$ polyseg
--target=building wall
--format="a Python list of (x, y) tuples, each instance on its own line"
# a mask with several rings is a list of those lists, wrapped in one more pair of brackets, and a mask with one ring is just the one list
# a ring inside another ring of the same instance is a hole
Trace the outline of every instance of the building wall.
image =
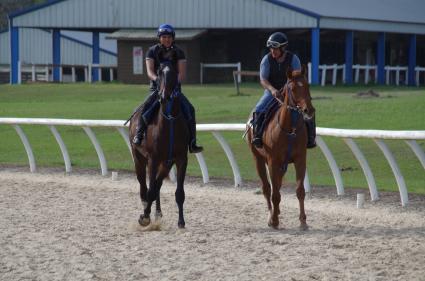
[[(19, 28), (19, 44), (20, 62), (28, 64), (52, 64), (52, 35), (50, 31), (30, 28)], [(91, 46), (76, 41), (61, 37), (61, 60), (62, 64), (77, 65), (84, 65), (92, 62), (92, 50)], [(10, 45), (9, 32), (0, 33), (0, 64), (10, 64)], [(116, 66), (117, 57), (108, 52), (100, 51), (100, 64)]]
[(150, 0), (71, 0), (62, 1), (28, 13), (14, 17), (14, 25), (19, 26), (74, 28), (108, 28), (112, 29), (123, 28), (155, 28), (163, 22), (173, 23), (176, 27), (187, 28), (262, 28), (285, 26), (292, 27), (313, 27), (317, 25), (317, 18), (262, 0)]
[[(146, 64), (143, 65), (143, 74), (135, 75), (133, 72), (133, 47), (142, 47), (143, 53), (143, 61), (145, 60), (145, 56), (150, 46), (151, 46), (157, 43), (156, 41), (132, 41), (118, 40), (118, 80), (124, 83), (130, 83), (134, 84), (149, 83), (146, 70)], [(199, 40), (195, 40), (191, 41), (185, 41), (177, 42), (177, 45), (185, 52), (187, 60), (187, 70), (186, 83), (199, 83), (200, 75), (200, 53)]]

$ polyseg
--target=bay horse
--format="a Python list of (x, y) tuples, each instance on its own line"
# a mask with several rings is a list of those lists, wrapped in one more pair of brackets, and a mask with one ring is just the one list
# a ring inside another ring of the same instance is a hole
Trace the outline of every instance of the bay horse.
[[(280, 211), (279, 206), (281, 199), (280, 188), (282, 184), (282, 179), (287, 169), (288, 163), (294, 163), (296, 174), (296, 192), (299, 203), (300, 212), (299, 217), (301, 229), (308, 229), (304, 207), (305, 192), (303, 183), (306, 171), (307, 141), (307, 131), (304, 118), (312, 118), (315, 110), (312, 105), (309, 87), (305, 74), (305, 68), (301, 71), (287, 71), (287, 82), (281, 90), (282, 96), (277, 99), (279, 103), (279, 108), (274, 112), (265, 128), (263, 138), (263, 148), (256, 148), (251, 142), (253, 135), (253, 131), (251, 126), (247, 125), (247, 142), (255, 160), (257, 172), (260, 178), (262, 185), (262, 191), (267, 203), (269, 214), (268, 225), (274, 228), (278, 228)], [(268, 170), (271, 182), (271, 187), (268, 180), (266, 166), (267, 165)]]
[[(171, 63), (164, 63), (160, 65), (158, 73), (159, 81), (159, 92), (158, 92), (160, 103), (159, 112), (149, 125), (146, 131), (146, 136), (140, 145), (131, 144), (132, 152), (137, 178), (140, 185), (140, 196), (144, 210), (140, 216), (138, 221), (141, 226), (145, 226), (149, 225), (151, 221), (150, 216), (152, 203), (156, 200), (156, 217), (162, 217), (160, 202), (160, 189), (164, 179), (169, 173), (171, 168), (175, 163), (177, 171), (177, 188), (175, 194), (175, 199), (179, 209), (178, 228), (185, 228), (185, 222), (183, 212), (183, 204), (185, 200), (184, 183), (188, 159), (189, 131), (183, 116), (180, 104), (180, 91), (178, 87), (178, 73)], [(136, 112), (131, 118), (129, 127), (130, 133), (130, 141), (134, 137), (138, 123), (140, 112)], [(149, 182), (149, 188), (147, 188), (146, 181), (146, 168), (148, 168)]]

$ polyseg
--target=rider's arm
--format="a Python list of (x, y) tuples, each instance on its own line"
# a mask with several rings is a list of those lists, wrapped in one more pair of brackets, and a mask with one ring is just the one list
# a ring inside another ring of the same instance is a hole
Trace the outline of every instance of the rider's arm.
[(154, 60), (149, 58), (146, 59), (146, 64), (147, 74), (150, 80), (155, 81), (157, 80), (157, 76), (154, 69)]
[(270, 91), (273, 96), (276, 97), (278, 93), (278, 90), (274, 88), (268, 80), (270, 75), (270, 65), (268, 60), (268, 56), (267, 55), (263, 57), (263, 58), (260, 65), (260, 82), (264, 89)]
[(184, 59), (178, 61), (178, 79), (179, 83), (185, 82), (184, 81), (186, 77), (186, 60)]
[(292, 70), (297, 71), (301, 71), (301, 64), (300, 60), (297, 55), (294, 54), (292, 58), (292, 60), (291, 64)]

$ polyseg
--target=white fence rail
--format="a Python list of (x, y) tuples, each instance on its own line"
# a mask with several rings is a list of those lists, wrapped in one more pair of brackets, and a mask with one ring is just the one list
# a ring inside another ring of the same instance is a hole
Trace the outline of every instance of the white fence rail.
[[(366, 138), (373, 139), (383, 153), (389, 164), (395, 177), (399, 189), (402, 207), (408, 205), (408, 195), (406, 185), (402, 174), (393, 155), (385, 143), (383, 139), (397, 139), (404, 140), (412, 150), (419, 160), (425, 170), (425, 155), (421, 147), (417, 144), (416, 140), (425, 140), (425, 131), (394, 131), (372, 130), (355, 130), (324, 128), (317, 128), (317, 144), (325, 156), (330, 167), (334, 178), (338, 195), (343, 195), (344, 191), (343, 180), (336, 162), (331, 151), (326, 144), (322, 136), (330, 136), (342, 138), (351, 150), (358, 161), (363, 171), (367, 181), (372, 202), (380, 198), (379, 197), (373, 174), (365, 157), (362, 152), (353, 139), (358, 138)], [(127, 127), (123, 125), (125, 121), (117, 120), (88, 120), (66, 119), (22, 118), (0, 118), (0, 124), (7, 124), (13, 126), (24, 145), (28, 158), (31, 172), (36, 172), (36, 164), (30, 143), (20, 125), (45, 125), (49, 127), (57, 142), (62, 153), (65, 165), (65, 169), (68, 173), (72, 171), (70, 159), (66, 146), (55, 126), (73, 126), (82, 127), (90, 139), (97, 153), (101, 168), (102, 175), (107, 175), (108, 171), (107, 164), (101, 147), (91, 127), (107, 127), (116, 128), (126, 143), (131, 153), (131, 149)], [(243, 183), (236, 160), (230, 147), (220, 132), (223, 131), (239, 131), (241, 132), (245, 130), (245, 124), (197, 124), (197, 131), (210, 131), (222, 147), (230, 163), (234, 176), (234, 182), (235, 186), (239, 186)], [(202, 153), (197, 153), (196, 157), (200, 166), (204, 183), (209, 181), (208, 169)], [(308, 176), (306, 174), (305, 185), (306, 192), (311, 192)], [(169, 176), (175, 178), (174, 173)]]
[[(203, 84), (204, 78), (204, 68), (236, 68), (240, 73), (241, 69), (241, 62), (237, 62), (237, 63), (200, 63), (200, 83)], [(239, 73), (238, 78), (238, 83), (241, 83), (241, 76)]]
[[(99, 76), (99, 81), (102, 81), (102, 69), (109, 69), (109, 81), (115, 80), (114, 71), (117, 67), (112, 65), (89, 64), (85, 65), (60, 65), (60, 75), (59, 82), (70, 82), (75, 83), (77, 79), (76, 73), (76, 69), (84, 69), (84, 82), (92, 83), (92, 69), (98, 70)], [(30, 81), (34, 82), (39, 81), (48, 82), (53, 80), (52, 75), (52, 70), (54, 66), (50, 64), (23, 64), (20, 62), (18, 62), (18, 84), (22, 84), (22, 75), (27, 73), (32, 75)], [(0, 65), (0, 72), (6, 73), (10, 73), (10, 69), (9, 65)], [(71, 69), (71, 74), (66, 76), (62, 73), (64, 68)]]
[[(386, 81), (386, 85), (390, 85), (392, 80), (391, 76), (398, 87), (401, 83), (407, 85), (408, 83), (408, 66), (385, 66)], [(361, 65), (357, 64), (352, 66), (352, 68), (354, 71), (354, 83), (359, 83), (360, 77), (361, 72), (363, 72), (364, 84), (367, 84), (372, 81), (377, 84), (377, 65)], [(337, 65), (336, 63), (331, 65), (319, 65), (319, 69), (321, 72), (321, 86), (325, 85), (327, 81), (327, 75), (331, 70), (332, 76), (332, 85), (336, 85), (337, 80), (339, 71), (341, 72), (341, 82), (345, 84), (345, 64)], [(420, 86), (420, 76), (423, 71), (425, 74), (425, 67), (421, 67), (417, 66), (415, 69), (416, 86)], [(311, 63), (308, 63), (308, 72), (309, 82), (311, 85)]]

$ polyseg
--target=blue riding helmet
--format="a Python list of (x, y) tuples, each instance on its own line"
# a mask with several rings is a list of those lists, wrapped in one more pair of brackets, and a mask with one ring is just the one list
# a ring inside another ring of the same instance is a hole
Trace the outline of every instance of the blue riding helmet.
[(158, 29), (157, 34), (158, 38), (163, 35), (171, 35), (174, 40), (175, 34), (174, 28), (171, 25), (167, 24), (163, 24), (158, 27)]

